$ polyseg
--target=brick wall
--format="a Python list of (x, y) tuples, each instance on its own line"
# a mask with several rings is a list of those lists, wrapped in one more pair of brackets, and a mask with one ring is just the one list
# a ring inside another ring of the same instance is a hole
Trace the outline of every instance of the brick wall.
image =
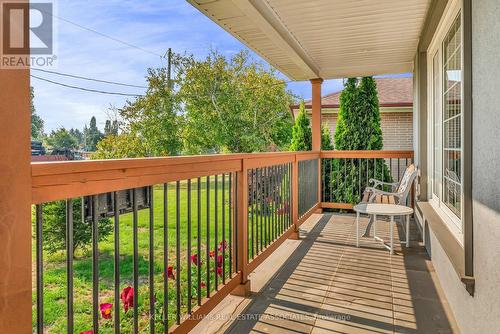
[[(383, 149), (388, 150), (413, 150), (413, 118), (411, 112), (383, 112), (381, 115), (381, 125), (383, 136)], [(338, 115), (335, 113), (327, 113), (322, 115), (322, 123), (328, 123), (331, 133), (333, 139)]]

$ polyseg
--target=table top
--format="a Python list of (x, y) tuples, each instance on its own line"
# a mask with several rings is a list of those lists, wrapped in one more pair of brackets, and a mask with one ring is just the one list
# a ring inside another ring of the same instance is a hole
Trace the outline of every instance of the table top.
[(408, 215), (413, 213), (413, 209), (409, 207), (401, 205), (393, 204), (366, 203), (362, 203), (354, 206), (353, 210), (360, 213), (383, 215), (395, 216), (400, 215)]

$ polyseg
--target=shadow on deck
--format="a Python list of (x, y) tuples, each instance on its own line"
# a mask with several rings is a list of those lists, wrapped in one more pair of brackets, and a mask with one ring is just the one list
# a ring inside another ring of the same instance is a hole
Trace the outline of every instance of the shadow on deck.
[[(355, 247), (355, 230), (354, 217), (350, 215), (325, 214), (313, 216), (301, 226), (302, 239), (293, 252), (286, 260), (273, 260), (271, 256), (267, 261), (278, 263), (276, 272), (259, 291), (252, 295), (251, 300), (232, 323), (221, 331), (227, 333), (432, 333), (458, 333), (457, 327), (439, 284), (431, 262), (421, 246), (414, 242), (413, 247), (408, 249), (396, 243), (396, 252), (393, 256), (379, 243), (370, 238), (360, 238), (360, 248)], [(389, 222), (377, 224), (377, 234), (388, 240)], [(365, 217), (361, 222), (364, 228), (368, 221)]]

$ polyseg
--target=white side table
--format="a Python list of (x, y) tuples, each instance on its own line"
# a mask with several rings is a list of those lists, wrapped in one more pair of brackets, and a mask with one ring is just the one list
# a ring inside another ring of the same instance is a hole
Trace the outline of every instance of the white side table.
[(388, 248), (392, 255), (394, 251), (393, 244), (393, 234), (394, 216), (405, 216), (406, 220), (406, 239), (405, 243), (406, 247), (409, 247), (409, 228), (410, 216), (413, 212), (412, 208), (400, 205), (392, 204), (362, 203), (357, 205), (353, 208), (356, 213), (356, 246), (359, 247), (359, 217), (361, 213), (372, 215), (374, 220), (373, 226), (374, 232), (374, 238), (378, 240), (383, 241), (382, 239), (376, 236), (376, 229), (377, 215), (387, 216), (390, 217), (390, 247), (387, 247), (384, 243), (384, 246)]

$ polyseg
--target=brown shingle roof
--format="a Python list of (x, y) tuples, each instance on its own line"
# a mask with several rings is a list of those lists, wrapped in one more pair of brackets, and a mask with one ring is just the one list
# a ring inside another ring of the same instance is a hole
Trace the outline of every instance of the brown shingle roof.
[[(377, 86), (380, 107), (390, 107), (413, 106), (413, 77), (402, 77), (400, 78), (377, 78), (375, 79)], [(322, 108), (339, 108), (339, 99), (341, 91), (337, 92), (328, 94), (322, 97)], [(311, 108), (311, 100), (307, 100), (305, 103), (307, 108)], [(297, 104), (291, 108), (294, 109), (298, 109)]]

